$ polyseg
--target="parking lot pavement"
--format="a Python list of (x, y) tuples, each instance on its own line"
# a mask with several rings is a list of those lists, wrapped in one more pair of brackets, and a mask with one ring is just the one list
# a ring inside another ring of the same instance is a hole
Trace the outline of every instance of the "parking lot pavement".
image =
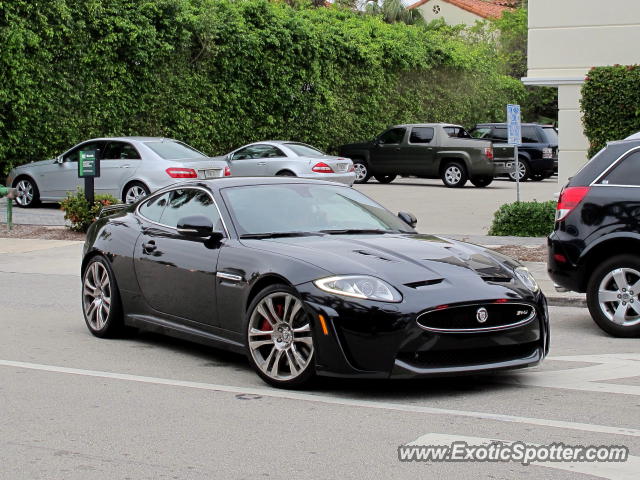
[[(15, 206), (12, 210), (13, 224), (56, 226), (65, 225), (64, 214), (60, 209), (58, 204), (46, 204), (38, 208), (19, 208)], [(6, 223), (6, 197), (0, 200), (0, 224)]]
[[(598, 330), (584, 308), (551, 308), (552, 337), (550, 357), (540, 367), (503, 374), (401, 382), (321, 379), (311, 391), (301, 392), (273, 389), (260, 382), (243, 357), (149, 333), (134, 333), (121, 339), (103, 340), (91, 336), (84, 325), (80, 306), (79, 243), (34, 241), (19, 248), (0, 241), (0, 327), (3, 336), (0, 345), (0, 478), (14, 479), (213, 478), (414, 478), (459, 478), (532, 479), (637, 478), (640, 450), (638, 351), (636, 339), (615, 339)], [(569, 445), (625, 445), (633, 457), (626, 463), (570, 464), (547, 462), (526, 466), (515, 463), (398, 462), (398, 446), (414, 442), (449, 443), (454, 438), (478, 443), (492, 439), (540, 444), (559, 442)]]

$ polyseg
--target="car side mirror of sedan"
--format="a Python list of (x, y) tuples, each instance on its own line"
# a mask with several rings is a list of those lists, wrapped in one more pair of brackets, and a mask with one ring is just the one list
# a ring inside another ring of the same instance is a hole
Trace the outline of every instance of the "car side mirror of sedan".
[(210, 238), (216, 237), (218, 239), (224, 238), (223, 232), (215, 231), (211, 219), (203, 215), (194, 215), (181, 218), (178, 222), (177, 227), (178, 232), (184, 235), (193, 237)]
[(56, 156), (55, 163), (60, 164), (64, 163), (62, 162), (64, 161), (62, 156), (58, 156), (57, 158)]
[(417, 218), (412, 213), (404, 212), (398, 212), (398, 217), (404, 222), (413, 228), (417, 225)]

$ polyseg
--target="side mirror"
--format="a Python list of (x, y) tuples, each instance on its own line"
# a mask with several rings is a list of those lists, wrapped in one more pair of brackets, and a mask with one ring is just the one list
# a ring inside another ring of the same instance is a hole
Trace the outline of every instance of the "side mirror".
[(62, 155), (61, 155), (57, 157), (56, 156), (55, 163), (60, 164), (62, 164), (64, 160), (63, 159)]
[(413, 228), (416, 226), (417, 222), (417, 218), (412, 213), (404, 212), (398, 212), (398, 217), (404, 222)]
[(214, 232), (214, 228), (211, 219), (203, 215), (195, 215), (181, 218), (178, 222), (177, 227), (178, 232), (186, 236), (199, 237), (208, 237), (219, 236), (221, 239), (224, 235), (220, 232)]

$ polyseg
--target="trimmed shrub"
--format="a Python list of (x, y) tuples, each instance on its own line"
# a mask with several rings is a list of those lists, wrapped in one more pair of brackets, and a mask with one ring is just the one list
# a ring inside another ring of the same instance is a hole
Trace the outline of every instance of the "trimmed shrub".
[(582, 87), (581, 109), (583, 113), (584, 132), (590, 142), (589, 157), (594, 155), (610, 141), (622, 139), (633, 133), (640, 131), (640, 66), (636, 65), (624, 66), (616, 65), (607, 67), (597, 67), (591, 69)]
[(89, 227), (96, 219), (102, 207), (115, 204), (122, 203), (117, 199), (110, 195), (95, 195), (94, 204), (90, 205), (86, 199), (83, 190), (79, 188), (75, 193), (68, 192), (66, 198), (60, 202), (60, 207), (65, 213), (64, 220), (69, 220), (71, 224), (69, 228), (74, 231), (81, 232), (86, 232)]
[(556, 201), (539, 202), (535, 201), (531, 202), (516, 202), (502, 205), (495, 213), (493, 222), (488, 234), (494, 236), (511, 236), (534, 237), (547, 236), (553, 231), (556, 211)]

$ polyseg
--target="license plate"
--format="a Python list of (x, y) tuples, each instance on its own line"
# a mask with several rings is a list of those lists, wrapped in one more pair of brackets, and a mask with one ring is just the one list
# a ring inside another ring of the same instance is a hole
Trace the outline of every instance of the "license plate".
[(220, 177), (220, 171), (222, 170), (216, 169), (211, 169), (207, 170), (201, 170), (205, 179), (216, 178)]
[(348, 163), (338, 163), (336, 168), (338, 172), (346, 172), (348, 167)]

